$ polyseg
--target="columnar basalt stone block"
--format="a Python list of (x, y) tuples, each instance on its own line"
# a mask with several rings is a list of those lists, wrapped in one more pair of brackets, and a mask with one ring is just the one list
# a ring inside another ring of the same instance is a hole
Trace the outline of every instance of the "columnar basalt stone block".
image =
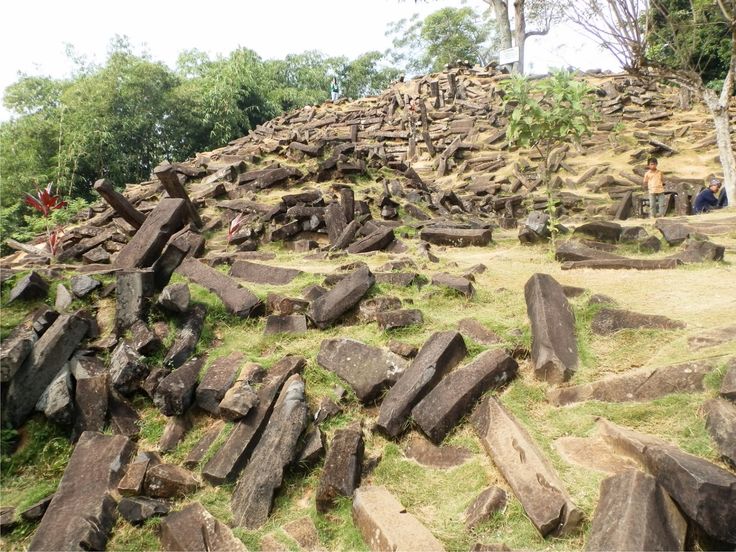
[(117, 333), (121, 334), (137, 321), (145, 319), (154, 293), (154, 273), (151, 269), (120, 270), (116, 275), (116, 302), (115, 323)]
[(330, 326), (341, 316), (357, 304), (373, 285), (375, 278), (367, 266), (361, 266), (343, 279), (333, 288), (313, 301), (307, 315), (318, 328), (324, 329)]
[(357, 424), (347, 428), (340, 429), (336, 431), (326, 457), (316, 496), (316, 507), (319, 512), (324, 513), (334, 506), (337, 497), (351, 497), (354, 491), (359, 486), (363, 459), (364, 447), (362, 428)]

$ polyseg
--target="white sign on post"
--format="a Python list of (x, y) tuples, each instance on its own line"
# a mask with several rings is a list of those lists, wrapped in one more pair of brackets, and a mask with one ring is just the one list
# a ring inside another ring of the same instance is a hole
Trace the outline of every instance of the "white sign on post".
[(504, 65), (511, 64), (519, 60), (519, 47), (513, 47), (499, 51), (499, 64)]

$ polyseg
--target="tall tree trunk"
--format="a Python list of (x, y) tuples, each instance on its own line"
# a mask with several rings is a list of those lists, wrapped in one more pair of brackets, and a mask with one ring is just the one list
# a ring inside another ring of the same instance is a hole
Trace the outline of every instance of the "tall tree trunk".
[(501, 49), (506, 49), (512, 47), (512, 36), (509, 17), (508, 4), (506, 0), (485, 0), (486, 3), (493, 8), (499, 35), (499, 44)]
[(514, 70), (524, 75), (524, 54), (526, 35), (526, 23), (524, 11), (524, 0), (514, 0), (515, 37), (516, 42), (519, 52), (519, 57), (517, 62), (514, 66)]
[(703, 96), (705, 102), (710, 112), (715, 126), (716, 138), (716, 142), (718, 147), (720, 160), (724, 173), (724, 182), (730, 208), (736, 207), (736, 157), (734, 154), (733, 143), (730, 133), (730, 126), (727, 96), (725, 107), (715, 92), (710, 89), (704, 89)]

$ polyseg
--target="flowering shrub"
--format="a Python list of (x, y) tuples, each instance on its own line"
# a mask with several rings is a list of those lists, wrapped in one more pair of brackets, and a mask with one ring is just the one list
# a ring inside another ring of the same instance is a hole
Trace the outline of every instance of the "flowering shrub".
[(50, 218), (53, 212), (61, 209), (67, 206), (67, 202), (62, 200), (60, 195), (54, 194), (52, 190), (53, 183), (49, 183), (45, 189), (37, 191), (36, 195), (26, 194), (25, 203), (40, 213), (46, 222), (46, 243), (52, 257), (56, 256), (63, 232), (62, 228), (58, 227), (52, 230)]

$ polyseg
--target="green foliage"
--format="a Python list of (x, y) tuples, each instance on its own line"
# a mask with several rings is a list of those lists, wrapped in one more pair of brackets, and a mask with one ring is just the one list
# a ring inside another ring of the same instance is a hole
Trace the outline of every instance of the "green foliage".
[(408, 72), (423, 73), (440, 71), (448, 64), (462, 59), (472, 63), (487, 64), (496, 48), (492, 33), (492, 22), (483, 15), (478, 14), (468, 7), (462, 8), (444, 8), (433, 13), (422, 20), (415, 16), (410, 20), (401, 20), (393, 24), (387, 34), (394, 35), (393, 46), (390, 55), (395, 64), (402, 64)]

